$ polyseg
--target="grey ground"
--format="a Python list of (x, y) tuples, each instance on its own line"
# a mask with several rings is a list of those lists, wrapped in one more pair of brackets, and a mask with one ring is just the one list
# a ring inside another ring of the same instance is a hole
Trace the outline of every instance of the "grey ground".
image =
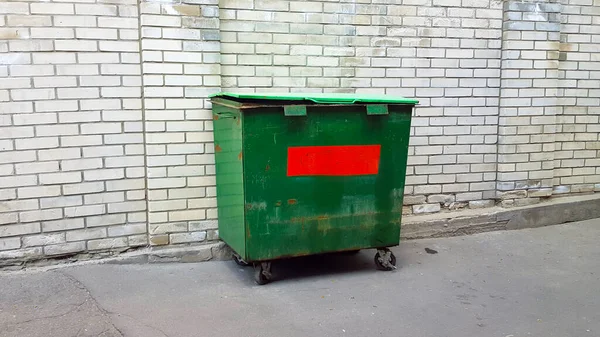
[[(228, 336), (412, 336), (452, 337), (477, 336), (489, 337), (554, 336), (600, 336), (600, 219), (577, 223), (526, 230), (487, 233), (464, 237), (408, 241), (395, 248), (399, 269), (393, 272), (380, 272), (373, 269), (373, 251), (364, 251), (355, 256), (338, 255), (287, 260), (273, 265), (277, 282), (264, 286), (254, 286), (251, 268), (241, 268), (230, 261), (193, 264), (111, 265), (91, 265), (62, 268), (49, 271), (32, 271), (0, 274), (0, 336), (142, 336), (147, 337)], [(426, 254), (425, 247), (437, 250), (438, 254)]]

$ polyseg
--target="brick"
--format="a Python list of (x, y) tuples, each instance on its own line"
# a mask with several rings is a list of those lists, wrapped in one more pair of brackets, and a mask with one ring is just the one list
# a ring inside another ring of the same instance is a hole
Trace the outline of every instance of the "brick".
[(95, 16), (88, 16), (79, 15), (75, 16), (54, 16), (54, 25), (60, 27), (95, 27), (97, 24)]
[(209, 219), (217, 219), (218, 213), (217, 209), (215, 208), (211, 209), (207, 209), (206, 212), (206, 218)]
[(140, 68), (138, 65), (120, 64), (102, 64), (100, 68), (100, 73), (103, 75), (140, 75)]
[(104, 135), (104, 140), (105, 144), (139, 144), (143, 143), (143, 134), (139, 133), (128, 133), (126, 134)]
[(39, 173), (54, 172), (59, 170), (59, 166), (57, 160), (52, 162), (32, 162), (23, 164), (19, 164), (15, 165), (16, 170), (16, 174), (20, 175), (24, 174)]
[(144, 235), (137, 235), (129, 236), (128, 239), (128, 245), (131, 247), (145, 246), (148, 245), (148, 238), (146, 234), (142, 234)]
[(0, 82), (0, 89), (6, 89), (25, 88), (31, 88), (31, 83), (29, 78), (3, 78)]
[(455, 201), (455, 197), (452, 195), (431, 195), (427, 197), (427, 202), (431, 204), (435, 203), (439, 203), (443, 204), (447, 206), (451, 203)]
[(108, 207), (108, 213), (116, 213), (131, 212), (142, 211), (146, 210), (147, 204), (146, 206), (146, 201), (141, 200), (143, 201), (130, 201), (126, 202), (109, 204)]
[(0, 163), (6, 164), (9, 163), (30, 162), (35, 160), (35, 151), (4, 151), (0, 153)]
[[(119, 63), (119, 53), (105, 53), (95, 52), (91, 53), (87, 52), (83, 52), (81, 53), (77, 53), (78, 62), (85, 64), (90, 64), (113, 63)], [(119, 85), (120, 82), (116, 84)], [(100, 78), (102, 77), (97, 77)]]
[(92, 98), (96, 98), (100, 97), (99, 90), (98, 88), (59, 88), (57, 90), (59, 99), (77, 99)]
[(52, 26), (52, 16), (36, 15), (8, 15), (6, 18), (7, 26), (11, 26), (34, 27), (45, 27)]
[(136, 18), (110, 17), (98, 17), (98, 27), (121, 28), (138, 29), (138, 21)]
[(98, 51), (98, 44), (96, 41), (82, 40), (54, 40), (55, 50), (60, 51)]
[(116, 40), (118, 37), (118, 32), (116, 29), (104, 28), (75, 28), (75, 32), (77, 39), (105, 40)]
[(88, 241), (87, 246), (90, 251), (96, 250), (112, 250), (116, 248), (122, 248), (128, 246), (128, 240), (125, 236), (121, 238), (112, 238), (93, 240)]
[(20, 212), (19, 217), (20, 221), (25, 223), (30, 222), (42, 221), (59, 219), (63, 217), (63, 213), (62, 209), (47, 209), (45, 210), (39, 210), (24, 212)]
[(40, 174), (39, 178), (40, 184), (45, 185), (59, 184), (70, 183), (74, 183), (81, 182), (81, 173), (77, 172), (68, 172), (63, 173), (54, 173)]
[(45, 232), (61, 231), (74, 229), (83, 228), (84, 226), (84, 218), (78, 219), (63, 219), (55, 221), (50, 221), (42, 222), (42, 230)]
[(36, 88), (46, 88), (67, 87), (77, 87), (77, 81), (76, 77), (56, 76), (50, 77), (37, 77), (33, 78), (33, 83)]
[[(11, 175), (13, 175), (15, 172), (14, 168), (12, 164), (8, 165), (0, 165), (0, 176)], [(12, 143), (8, 140), (3, 140), (5, 141), (0, 141), (0, 144), (8, 144)], [(0, 145), (0, 148), (5, 148), (8, 146), (6, 145)]]
[(71, 39), (75, 37), (75, 34), (72, 28), (30, 28), (30, 37), (37, 39)]
[(0, 13), (7, 14), (29, 14), (29, 4), (27, 3), (15, 2), (2, 2), (4, 3), (0, 3)]
[(69, 207), (64, 209), (65, 213), (65, 217), (81, 217), (85, 216), (105, 214), (106, 212), (105, 205), (85, 205), (83, 206), (73, 207)]
[(64, 64), (75, 63), (75, 53), (57, 52), (52, 53), (33, 53), (33, 62), (36, 64)]
[(48, 197), (57, 196), (61, 194), (61, 190), (60, 186), (34, 186), (30, 187), (21, 187), (17, 189), (17, 193), (18, 197), (22, 199), (31, 198)]
[[(125, 214), (107, 214), (109, 215), (94, 216), (86, 218), (86, 223), (87, 227), (109, 226), (125, 224), (127, 220)], [(109, 227), (109, 236), (112, 228), (113, 227)]]
[(111, 16), (115, 16), (118, 14), (117, 10), (117, 6), (105, 4), (75, 4), (75, 10), (76, 14), (81, 15), (90, 15)]
[[(96, 145), (102, 145), (102, 135), (93, 135), (91, 136), (81, 136), (65, 137), (61, 137), (61, 147), (76, 147)], [(86, 122), (88, 121), (90, 120), (86, 120)]]
[(33, 234), (41, 232), (40, 223), (31, 223), (29, 224), (5, 225), (0, 228), (0, 237), (6, 237), (23, 235), (28, 234)]
[(32, 14), (74, 14), (74, 4), (46, 3), (32, 3), (30, 7)]
[(42, 150), (38, 151), (38, 160), (45, 161), (51, 160), (72, 159), (81, 158), (80, 149), (76, 148), (68, 148), (62, 149), (58, 149)]
[(482, 198), (482, 193), (480, 192), (471, 192), (467, 193), (458, 193), (456, 194), (456, 198), (457, 202), (466, 201), (478, 200)]
[[(30, 38), (29, 29), (23, 28), (4, 28), (0, 27), (0, 38), (1, 38), (6, 41), (6, 40), (19, 39), (26, 39)], [(4, 46), (6, 46), (5, 43)]]
[(38, 204), (37, 200), (11, 200), (3, 203), (6, 209), (16, 212), (21, 211), (25, 211), (38, 209)]
[(0, 224), (4, 225), (7, 224), (13, 224), (18, 222), (18, 213), (0, 213)]
[(67, 255), (85, 251), (86, 247), (85, 242), (76, 242), (45, 246), (43, 249), (45, 254), (49, 256), (57, 255)]
[(187, 224), (185, 223), (168, 223), (164, 224), (149, 225), (149, 230), (151, 234), (162, 234), (179, 232), (183, 232), (187, 231)]
[[(139, 43), (136, 41), (99, 41), (99, 50), (107, 52), (130, 52), (134, 53), (139, 52)], [(123, 39), (123, 37), (120, 38)]]
[(161, 50), (159, 51), (167, 50), (171, 50), (175, 51), (182, 50), (182, 41), (170, 40), (162, 40), (158, 39), (154, 40), (150, 39), (143, 39), (141, 45), (143, 50)]
[(122, 236), (138, 234), (142, 234), (146, 233), (146, 224), (125, 224), (127, 225), (116, 226), (112, 226), (108, 227), (108, 232), (109, 236)]
[(52, 234), (42, 234), (23, 237), (23, 247), (45, 246), (50, 245), (60, 244), (66, 242), (64, 233), (54, 233)]
[(149, 15), (143, 14), (145, 15), (141, 15), (141, 26), (158, 27), (181, 27), (181, 18), (176, 16), (153, 15)]
[(10, 250), (15, 249), (21, 248), (21, 242), (20, 238), (16, 237), (18, 238), (0, 238), (0, 251)]
[(0, 188), (11, 188), (25, 186), (29, 186), (36, 185), (37, 181), (36, 177), (32, 175), (28, 175), (30, 176), (16, 176), (0, 177)]
[(39, 76), (54, 75), (54, 71), (53, 66), (49, 65), (10, 65), (9, 70), (10, 68), (10, 75), (18, 77), (23, 76), (28, 76), (26, 77), (35, 76)]
[[(59, 75), (95, 75), (99, 74), (97, 65), (88, 65), (82, 64), (80, 65), (60, 65), (56, 66), (58, 76)], [(86, 89), (81, 89), (84, 91)], [(66, 94), (67, 96), (70, 94)]]
[[(142, 114), (141, 110), (117, 110), (113, 111), (102, 111), (102, 119), (107, 122), (124, 121), (142, 121)], [(125, 130), (128, 131), (134, 131), (132, 130)]]
[(430, 204), (416, 205), (412, 206), (413, 208), (413, 213), (416, 214), (433, 213), (438, 212), (442, 209), (439, 203), (434, 203), (436, 204)]
[(216, 185), (216, 181), (214, 176), (205, 176), (203, 177), (191, 177), (187, 178), (188, 180), (188, 186), (192, 187), (207, 186), (214, 186)]
[(74, 206), (82, 205), (82, 196), (61, 196), (59, 197), (49, 198), (45, 198), (40, 200), (40, 209), (63, 207)]
[(103, 238), (107, 236), (106, 232), (106, 228), (96, 228), (92, 229), (73, 230), (66, 233), (66, 241), (79, 241), (86, 240)]
[(84, 181), (102, 181), (118, 179), (124, 179), (124, 173), (123, 169), (119, 168), (111, 169), (92, 170), (84, 172)]
[(123, 98), (127, 97), (132, 98), (141, 97), (141, 91), (139, 87), (128, 88), (120, 87), (113, 87), (109, 88), (101, 88), (101, 96), (105, 98)]
[(183, 243), (201, 242), (206, 240), (206, 234), (208, 234), (204, 231), (200, 231), (202, 232), (192, 232), (184, 233), (170, 234), (170, 243), (174, 244)]

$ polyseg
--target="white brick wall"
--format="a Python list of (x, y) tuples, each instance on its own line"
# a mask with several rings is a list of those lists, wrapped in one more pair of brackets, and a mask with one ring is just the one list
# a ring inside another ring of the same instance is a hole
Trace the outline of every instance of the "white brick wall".
[[(144, 176), (144, 152), (125, 145), (142, 146), (141, 77), (137, 7), (136, 0), (117, 0), (86, 4), (62, 2), (5, 2), (0, 7), (0, 22), (6, 22), (1, 28), (2, 64), (8, 71), (0, 80), (0, 88), (8, 93), (2, 96), (2, 121), (0, 132), (5, 143), (0, 158), (0, 182), (2, 186), (0, 214), (3, 224), (0, 228), (0, 250), (35, 247), (40, 249), (23, 249), (23, 254), (56, 255), (127, 246), (130, 239), (133, 245), (143, 245), (147, 242), (135, 236), (146, 226), (145, 203), (134, 193), (145, 194), (143, 185), (135, 182)], [(120, 221), (94, 222), (94, 217), (115, 213)], [(109, 185), (112, 180), (124, 187), (117, 192)], [(133, 231), (111, 229), (124, 227), (138, 229)], [(124, 41), (129, 35), (133, 41)]]
[(52, 256), (147, 245), (192, 244), (218, 239), (212, 125), (208, 95), (219, 91), (348, 92), (402, 95), (420, 99), (413, 121), (404, 213), (421, 214), (469, 206), (475, 208), (490, 206), (499, 199), (506, 206), (528, 204), (553, 195), (600, 191), (600, 107), (599, 2), (577, 0), (547, 1), (445, 0), (354, 1), (214, 0), (154, 1), (120, 0), (0, 1), (0, 258)]
[(561, 28), (558, 77), (561, 108), (557, 116), (555, 152), (554, 162), (555, 166), (553, 185), (555, 194), (600, 191), (600, 89), (600, 51), (597, 47), (600, 42), (597, 35), (600, 31), (599, 3), (564, 0), (561, 18)]
[[(504, 6), (506, 20), (504, 24), (500, 105), (498, 152), (498, 174), (497, 185), (500, 197), (504, 198), (503, 204), (510, 205), (515, 203), (513, 199), (504, 196), (514, 190), (528, 190), (534, 193), (542, 189), (552, 188), (554, 172), (554, 146), (549, 146), (555, 142), (555, 128), (558, 103), (557, 93), (558, 81), (558, 55), (560, 35), (560, 3), (528, 3), (509, 1)], [(537, 61), (544, 60), (544, 64)], [(533, 199), (528, 202), (538, 201)]]
[[(464, 8), (460, 0), (448, 1), (441, 7), (414, 6), (407, 1), (388, 5), (371, 3), (347, 4), (338, 3), (271, 1), (266, 9), (257, 0), (251, 4), (228, 0), (221, 2), (222, 60), (223, 87), (242, 91), (343, 92), (397, 94), (418, 98), (421, 103), (414, 117), (406, 192), (423, 195), (450, 190), (456, 182), (458, 172), (477, 174), (480, 179), (468, 185), (461, 202), (495, 198), (496, 168), (485, 163), (495, 163), (494, 155), (484, 159), (483, 153), (494, 153), (497, 139), (498, 107), (502, 22), (502, 4), (495, 1), (481, 1), (478, 5), (487, 9)], [(300, 5), (303, 13), (295, 13)], [(267, 20), (273, 24), (263, 24)]]
[[(203, 231), (180, 234), (173, 233), (192, 231), (197, 222), (215, 218), (214, 212), (207, 214), (207, 210), (216, 208), (215, 203), (199, 203), (194, 201), (206, 196), (206, 187), (215, 185), (214, 177), (204, 175), (214, 171), (212, 120), (209, 101), (205, 100), (209, 94), (220, 91), (220, 53), (218, 8), (215, 1), (200, 1), (200, 4), (181, 5), (163, 4), (156, 2), (142, 2), (140, 7), (142, 58), (142, 65), (144, 80), (144, 101), (146, 109), (146, 151), (147, 155), (149, 232), (150, 244), (159, 245), (205, 241), (208, 230), (216, 231), (216, 224)], [(210, 179), (210, 184), (198, 185), (197, 179)]]

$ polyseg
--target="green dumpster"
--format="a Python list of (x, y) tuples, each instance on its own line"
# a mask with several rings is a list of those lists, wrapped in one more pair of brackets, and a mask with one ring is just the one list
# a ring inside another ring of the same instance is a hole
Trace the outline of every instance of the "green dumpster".
[(234, 259), (239, 265), (254, 264), (256, 283), (265, 284), (271, 279), (271, 260), (324, 253), (376, 248), (375, 263), (379, 269), (390, 270), (395, 268), (395, 257), (386, 247), (399, 245), (400, 230), (412, 108), (419, 101), (399, 97), (350, 94), (249, 94), (221, 93), (212, 96), (215, 144), (219, 236), (234, 250)]

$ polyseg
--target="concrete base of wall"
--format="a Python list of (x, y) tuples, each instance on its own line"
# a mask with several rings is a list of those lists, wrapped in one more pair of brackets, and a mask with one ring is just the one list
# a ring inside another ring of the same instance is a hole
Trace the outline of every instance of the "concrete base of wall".
[(552, 198), (543, 203), (528, 206), (509, 208), (494, 207), (483, 209), (472, 209), (456, 212), (439, 213), (428, 215), (406, 217), (401, 230), (401, 238), (406, 239), (414, 239), (465, 235), (483, 232), (501, 230), (511, 230), (527, 228), (532, 228), (585, 220), (596, 218), (600, 218), (600, 195), (593, 194), (577, 196)]
[[(439, 213), (428, 215), (406, 217), (402, 226), (401, 237), (405, 240), (466, 235), (497, 230), (512, 230), (539, 227), (600, 218), (600, 195), (587, 195), (555, 198), (540, 204), (508, 209), (497, 207), (482, 209), (471, 209), (455, 212)], [(97, 263), (132, 264), (182, 262), (200, 262), (212, 260), (227, 260), (231, 258), (231, 251), (227, 245), (222, 242), (196, 246), (167, 247), (169, 248), (155, 247), (144, 248), (113, 255), (116, 253), (94, 254), (82, 254), (60, 259), (29, 260), (19, 259), (0, 261), (0, 269), (22, 269), (26, 267), (36, 267), (55, 268), (62, 265)]]

